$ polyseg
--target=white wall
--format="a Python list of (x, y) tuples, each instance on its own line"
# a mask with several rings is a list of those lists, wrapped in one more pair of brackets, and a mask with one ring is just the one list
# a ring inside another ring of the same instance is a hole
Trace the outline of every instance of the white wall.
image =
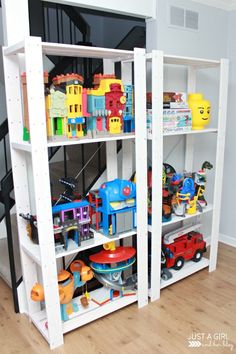
[[(221, 54), (225, 55), (227, 50), (227, 42), (226, 37), (227, 33), (228, 17), (229, 13), (223, 10), (207, 6), (188, 0), (158, 0), (158, 16), (157, 41), (158, 49), (163, 49), (167, 53), (184, 55), (207, 58), (218, 59)], [(195, 11), (199, 12), (199, 31), (183, 30), (168, 26), (168, 5), (173, 5), (186, 8)]]
[(228, 57), (230, 61), (229, 89), (228, 106), (228, 113), (226, 135), (225, 160), (225, 166), (224, 164), (225, 171), (223, 181), (222, 207), (221, 214), (221, 232), (226, 242), (236, 245), (235, 211), (236, 190), (235, 186), (236, 166), (236, 157), (235, 159), (236, 143), (235, 135), (236, 127), (236, 98), (235, 100), (236, 92), (236, 43), (235, 39), (236, 23), (236, 11), (229, 13), (228, 42)]

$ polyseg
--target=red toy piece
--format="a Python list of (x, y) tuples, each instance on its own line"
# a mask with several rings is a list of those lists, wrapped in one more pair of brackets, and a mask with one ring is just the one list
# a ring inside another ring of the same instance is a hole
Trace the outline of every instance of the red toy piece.
[(132, 247), (118, 247), (113, 250), (104, 249), (98, 253), (90, 256), (91, 261), (96, 263), (107, 264), (115, 263), (125, 261), (131, 258), (136, 254), (136, 250)]
[(193, 230), (197, 229), (202, 225), (198, 224), (193, 226), (181, 228), (167, 234), (163, 238), (163, 244), (162, 248), (166, 258), (166, 268), (173, 268), (177, 270), (181, 269), (183, 266), (185, 261), (192, 260), (196, 262), (200, 261), (204, 252), (206, 252), (206, 243), (203, 239), (203, 235), (200, 233)]

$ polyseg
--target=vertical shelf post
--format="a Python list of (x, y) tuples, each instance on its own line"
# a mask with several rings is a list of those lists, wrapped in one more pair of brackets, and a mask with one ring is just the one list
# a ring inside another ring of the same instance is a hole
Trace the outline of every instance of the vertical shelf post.
[[(106, 142), (106, 156), (107, 176), (107, 181), (113, 180), (117, 178), (118, 176), (117, 152), (117, 142), (115, 141), (109, 141), (111, 142)], [(104, 59), (103, 62), (103, 73), (106, 74), (114, 74), (115, 70), (114, 63), (112, 60), (108, 59)]]
[[(22, 115), (21, 92), (21, 88), (19, 70), (19, 60), (18, 56), (12, 56), (8, 57), (3, 55), (5, 78), (6, 102), (7, 106), (9, 131), (10, 141), (19, 141), (22, 135), (23, 130), (22, 126), (23, 119)], [(18, 227), (19, 241), (20, 245), (27, 238), (27, 234), (24, 220), (18, 215), (21, 213), (27, 213), (30, 209), (30, 200), (28, 187), (27, 154), (28, 153), (15, 150), (16, 149), (11, 148), (11, 156), (13, 176), (14, 186), (14, 192), (16, 204), (17, 223)], [(37, 281), (36, 266), (34, 262), (23, 252), (21, 246), (20, 251), (25, 293), (29, 295), (32, 283)], [(40, 304), (34, 302), (26, 295), (27, 308), (21, 308), (21, 302), (20, 305), (20, 312), (25, 312), (30, 315), (40, 310)]]
[(45, 103), (44, 92), (43, 73), (42, 50), (41, 39), (36, 37), (30, 37), (25, 40), (25, 59), (27, 84), (28, 106), (30, 129), (31, 148), (33, 181), (34, 181), (35, 203), (35, 207), (37, 218), (41, 260), (41, 268), (42, 274), (49, 335), (49, 341), (51, 349), (63, 344), (63, 337), (59, 298), (55, 252), (52, 218), (50, 184), (48, 162), (47, 140), (45, 116)]
[[(194, 136), (195, 135), (191, 134), (185, 136), (185, 170), (187, 171), (191, 171), (193, 170), (193, 166), (194, 146)], [(188, 75), (187, 90), (187, 94), (196, 92), (196, 78), (197, 70), (194, 66), (189, 66), (188, 69)]]
[[(134, 172), (133, 168), (133, 140), (129, 139), (122, 141), (122, 179), (126, 179), (129, 180), (133, 173)], [(132, 85), (132, 62), (122, 62), (121, 65), (121, 76), (122, 82), (123, 84)], [(127, 238), (123, 240), (123, 246), (132, 246), (132, 238)], [(124, 273), (126, 277), (130, 276), (132, 273), (132, 268), (128, 268)]]
[(216, 269), (218, 246), (219, 234), (220, 218), (221, 202), (222, 190), (223, 168), (225, 141), (226, 130), (227, 108), (228, 82), (229, 68), (229, 63), (228, 59), (221, 59), (220, 64), (220, 76), (219, 99), (218, 124), (218, 134), (216, 155), (215, 178), (214, 193), (213, 206), (212, 229), (211, 243), (210, 254), (210, 260), (209, 271), (213, 271)]
[(147, 220), (147, 147), (146, 124), (146, 57), (144, 49), (134, 48), (134, 74), (135, 96), (135, 133), (136, 179), (137, 183), (136, 187), (137, 195), (136, 193), (137, 213), (137, 257), (138, 279), (138, 306), (140, 308), (148, 304), (148, 284), (147, 259), (148, 249)]
[(154, 50), (152, 53), (152, 182), (152, 226), (151, 249), (151, 301), (154, 301), (160, 298), (161, 253), (162, 239), (162, 193), (162, 183), (163, 161), (163, 86), (163, 52)]

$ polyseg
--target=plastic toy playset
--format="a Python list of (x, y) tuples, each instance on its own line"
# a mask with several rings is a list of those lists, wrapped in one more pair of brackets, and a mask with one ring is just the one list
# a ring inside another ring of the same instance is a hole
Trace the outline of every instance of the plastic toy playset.
[[(62, 140), (74, 138), (80, 139), (84, 137), (92, 138), (92, 137), (134, 132), (134, 110), (133, 85), (123, 85), (122, 81), (116, 78), (115, 75), (106, 75), (98, 74), (94, 75), (93, 88), (83, 88), (84, 81), (82, 76), (74, 73), (65, 75), (56, 76), (52, 81), (52, 85), (48, 88), (48, 74), (44, 73), (46, 117), (47, 133), (49, 139), (54, 140)], [(23, 139), (27, 141), (30, 140), (30, 131), (28, 114), (27, 93), (27, 83), (26, 74), (22, 73), (22, 81), (24, 105), (24, 128)]]
[[(83, 242), (88, 241), (93, 242), (94, 238), (94, 234), (97, 230), (108, 237), (112, 237), (123, 232), (129, 231), (136, 228), (136, 187), (135, 183), (127, 180), (116, 179), (102, 184), (98, 190), (90, 191), (88, 195), (88, 199), (83, 199), (75, 190), (77, 181), (72, 178), (61, 178), (59, 181), (63, 184), (65, 190), (56, 201), (52, 200), (52, 212), (55, 247), (56, 252), (60, 252), (78, 248)], [(38, 244), (37, 220), (37, 216), (22, 213), (21, 215), (27, 222), (27, 229), (28, 235), (33, 242)]]
[[(201, 169), (195, 172), (189, 172), (177, 173), (171, 165), (164, 163), (163, 166), (163, 186), (162, 193), (163, 191), (162, 200), (162, 222), (166, 222), (171, 221), (173, 213), (177, 216), (183, 217), (187, 214), (196, 214), (197, 211), (201, 211), (207, 204), (204, 195), (207, 181), (206, 172), (207, 169), (212, 169), (212, 164), (206, 160), (202, 165)], [(151, 203), (152, 185), (152, 173), (151, 168), (149, 168), (148, 175), (148, 194), (149, 198), (148, 202), (149, 208), (148, 207), (149, 219), (150, 219), (152, 215)]]

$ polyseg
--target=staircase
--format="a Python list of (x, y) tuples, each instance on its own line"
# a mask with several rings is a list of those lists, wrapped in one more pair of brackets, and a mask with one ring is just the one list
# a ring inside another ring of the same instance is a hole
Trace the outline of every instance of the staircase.
[[(0, 182), (0, 275), (12, 288), (15, 312), (19, 312), (18, 296), (19, 292), (19, 286), (22, 280), (16, 221), (16, 215), (11, 211), (14, 204), (14, 195), (13, 184), (8, 145), (8, 130), (7, 119), (0, 126), (0, 144), (3, 144), (3, 154), (0, 158), (5, 169)], [(56, 197), (63, 192), (62, 186), (57, 180), (62, 177), (74, 177), (78, 180), (79, 192), (85, 196), (92, 187), (98, 185), (105, 175), (106, 165), (106, 158), (105, 143), (95, 143), (78, 146), (67, 146), (49, 149), (50, 174), (52, 194)], [(30, 28), (31, 35), (42, 37), (44, 41), (51, 42), (66, 43), (93, 46), (90, 40), (91, 34), (91, 28), (82, 15), (79, 8), (63, 5), (59, 5), (49, 2), (38, 0), (29, 0)], [(93, 59), (89, 59), (57, 57), (51, 56), (47, 58), (50, 69), (49, 74), (49, 80), (58, 74), (73, 72), (77, 72), (83, 75), (85, 83), (85, 87), (91, 87), (94, 73), (101, 73), (103, 69), (101, 60)], [(135, 47), (145, 47), (145, 26), (134, 25), (128, 33), (118, 44), (115, 48), (131, 50)], [(121, 142), (118, 146), (117, 153), (121, 153)], [(119, 77), (119, 68), (116, 68), (116, 73)], [(8, 237), (3, 237), (3, 232)]]

